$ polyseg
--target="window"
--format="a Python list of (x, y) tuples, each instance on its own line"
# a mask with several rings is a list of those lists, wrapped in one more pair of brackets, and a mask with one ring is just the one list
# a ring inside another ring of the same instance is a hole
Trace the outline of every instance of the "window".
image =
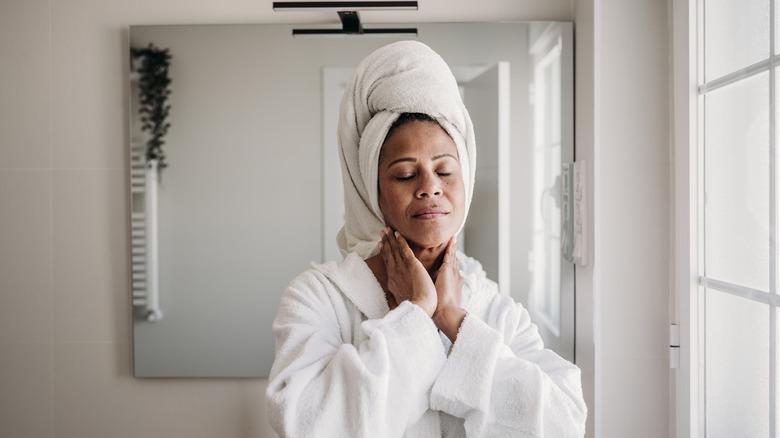
[[(780, 230), (777, 137), (778, 112), (776, 79), (779, 66), (776, 0), (688, 0), (687, 4), (672, 6), (686, 17), (674, 17), (675, 125), (675, 155), (681, 162), (675, 163), (676, 223), (677, 236), (687, 237), (690, 246), (676, 244), (675, 265), (678, 319), (685, 329), (681, 345), (691, 348), (682, 350), (677, 382), (678, 436), (717, 437), (780, 437), (777, 382), (778, 366), (778, 277), (780, 256), (776, 237)], [(681, 75), (696, 79), (690, 90), (678, 79)], [(686, 286), (685, 273), (695, 280)]]

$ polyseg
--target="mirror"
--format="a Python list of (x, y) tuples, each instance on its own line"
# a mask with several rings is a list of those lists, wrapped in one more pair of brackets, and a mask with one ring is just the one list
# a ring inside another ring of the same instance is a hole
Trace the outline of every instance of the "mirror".
[(573, 160), (573, 40), (571, 23), (551, 22), (507, 23), (419, 23), (417, 36), (293, 37), (291, 24), (130, 26), (129, 103), (132, 279), (134, 319), (134, 372), (136, 377), (267, 377), (275, 354), (271, 326), (283, 288), (312, 262), (342, 259), (334, 240), (344, 214), (336, 132), (340, 97), (354, 67), (371, 51), (393, 41), (416, 38), (437, 51), (452, 68), (475, 127), (478, 168), (472, 207), (459, 244), (464, 252), (480, 261), (491, 279), (529, 310), (547, 346), (572, 362), (574, 350), (574, 270), (561, 252), (562, 230), (567, 215), (564, 168)]

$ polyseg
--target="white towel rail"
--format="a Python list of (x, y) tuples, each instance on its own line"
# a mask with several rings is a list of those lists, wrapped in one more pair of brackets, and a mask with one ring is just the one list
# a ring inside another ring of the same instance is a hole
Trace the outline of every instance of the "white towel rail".
[(162, 318), (163, 314), (160, 304), (159, 295), (159, 272), (157, 218), (157, 195), (158, 191), (157, 168), (157, 160), (151, 160), (146, 164), (142, 144), (136, 142), (131, 149), (131, 195), (134, 200), (133, 209), (143, 205), (143, 211), (132, 211), (131, 218), (132, 295), (133, 306), (143, 307), (145, 316), (148, 321), (156, 321)]

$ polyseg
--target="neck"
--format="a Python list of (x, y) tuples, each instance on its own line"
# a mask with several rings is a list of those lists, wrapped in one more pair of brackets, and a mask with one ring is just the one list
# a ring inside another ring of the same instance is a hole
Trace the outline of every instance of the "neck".
[(410, 247), (418, 260), (421, 262), (432, 278), (440, 267), (443, 260), (444, 252), (447, 246), (447, 242), (431, 248), (425, 248), (419, 247), (410, 242)]

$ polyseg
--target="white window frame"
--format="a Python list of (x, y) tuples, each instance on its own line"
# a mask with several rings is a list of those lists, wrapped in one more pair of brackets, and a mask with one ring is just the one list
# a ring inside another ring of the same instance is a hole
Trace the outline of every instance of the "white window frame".
[[(703, 12), (700, 7), (701, 0), (669, 0), (673, 35), (671, 42), (672, 56), (672, 164), (673, 204), (671, 221), (674, 225), (672, 264), (670, 268), (673, 294), (672, 315), (679, 328), (679, 364), (672, 376), (673, 402), (671, 406), (675, 437), (705, 438), (704, 325), (704, 285), (766, 304), (780, 305), (780, 297), (777, 293), (777, 250), (774, 243), (777, 224), (776, 160), (775, 156), (776, 122), (774, 99), (770, 99), (769, 161), (776, 164), (770, 167), (769, 181), (770, 205), (770, 294), (745, 287), (710, 279), (700, 279), (700, 274), (704, 272), (704, 257), (700, 249), (703, 238), (703, 205), (699, 195), (704, 179), (700, 168), (703, 157), (699, 141), (704, 124), (699, 85), (702, 81), (703, 50), (699, 52), (699, 41), (703, 41)], [(706, 89), (710, 90), (739, 80), (769, 68), (769, 95), (775, 96), (775, 67), (780, 65), (780, 56), (775, 55), (776, 0), (770, 0), (770, 58), (708, 83)], [(776, 413), (776, 312), (772, 309), (769, 322), (770, 338), (769, 437), (778, 437)]]

